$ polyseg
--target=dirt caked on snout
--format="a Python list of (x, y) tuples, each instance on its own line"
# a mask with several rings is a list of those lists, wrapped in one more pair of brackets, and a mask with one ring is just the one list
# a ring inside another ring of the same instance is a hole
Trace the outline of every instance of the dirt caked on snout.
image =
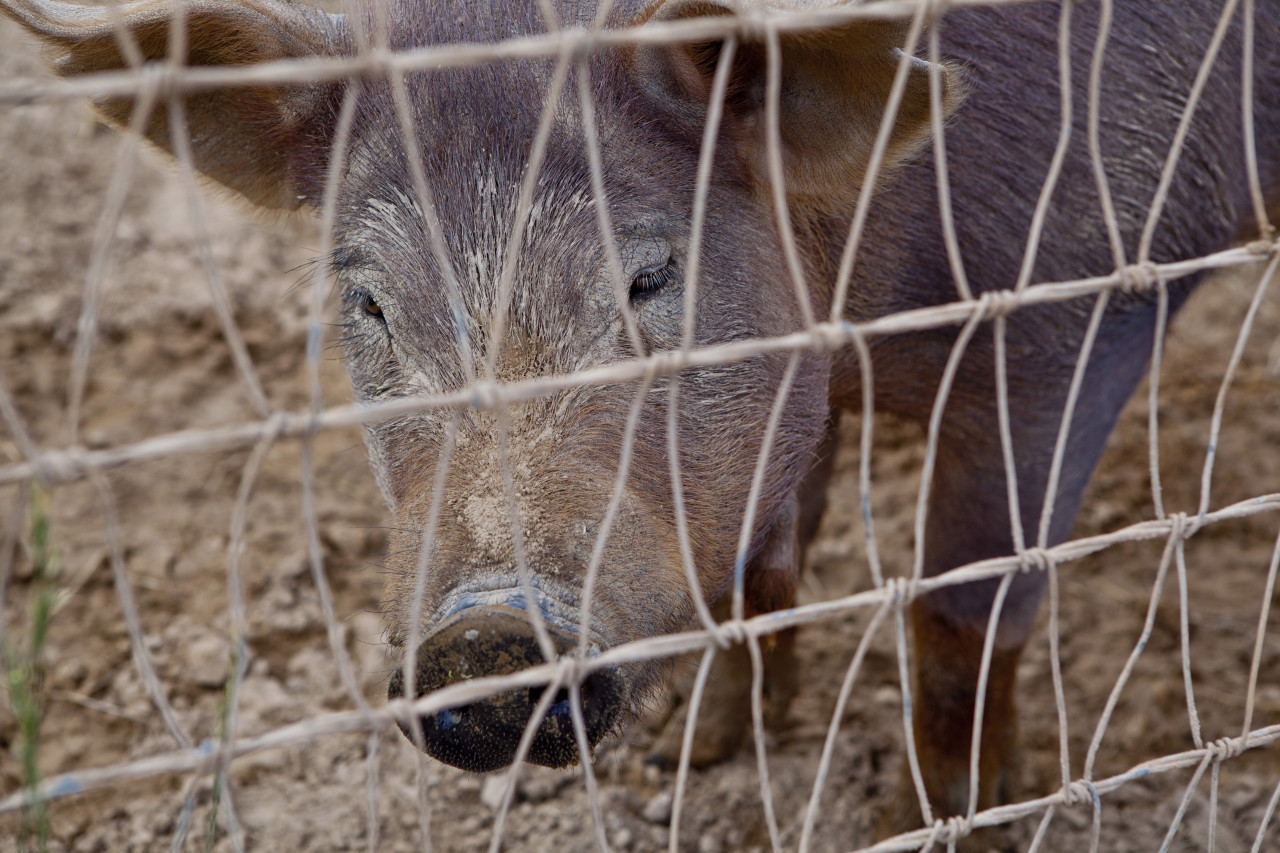
[[(485, 603), (469, 603), (451, 613), (423, 638), (418, 648), (414, 696), (424, 696), (445, 687), (479, 678), (513, 674), (547, 661), (520, 589), (487, 594)], [(537, 685), (505, 691), (467, 704), (419, 716), (415, 722), (398, 722), (403, 733), (433, 758), (467, 771), (486, 772), (501, 769), (515, 761), (520, 743), (548, 688)], [(578, 763), (581, 753), (574, 725), (569, 690), (561, 687), (547, 704), (524, 759), (547, 767), (564, 767)], [(627, 692), (619, 670), (607, 668), (590, 673), (579, 687), (587, 750), (593, 749), (620, 722)], [(577, 633), (556, 608), (546, 606), (547, 600), (539, 593), (543, 623), (556, 655), (573, 654), (578, 646)], [(389, 700), (410, 695), (403, 666), (394, 671), (388, 686)], [(598, 653), (600, 645), (592, 643), (588, 653)]]

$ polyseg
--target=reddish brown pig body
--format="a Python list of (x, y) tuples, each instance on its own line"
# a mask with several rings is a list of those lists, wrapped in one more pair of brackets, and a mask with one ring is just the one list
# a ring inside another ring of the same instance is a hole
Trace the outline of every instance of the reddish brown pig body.
[[(327, 188), (336, 194), (333, 266), (343, 298), (344, 346), (357, 400), (369, 403), (460, 389), (486, 374), (501, 382), (562, 374), (681, 347), (689, 305), (693, 344), (700, 346), (784, 335), (830, 313), (842, 250), (907, 28), (865, 19), (779, 39), (781, 166), (806, 296), (797, 301), (773, 204), (766, 140), (766, 47), (750, 40), (735, 45), (703, 226), (696, 303), (688, 299), (695, 180), (707, 105), (724, 45), (714, 40), (680, 46), (609, 46), (572, 65), (552, 117), (544, 160), (523, 221), (517, 203), (556, 61), (543, 57), (408, 74), (404, 82), (415, 144), (404, 144), (393, 85), (380, 79), (206, 92), (187, 98), (197, 168), (262, 206), (318, 205)], [(573, 387), (493, 410), (425, 411), (373, 423), (366, 434), (373, 466), (396, 521), (387, 598), (388, 640), (402, 656), (417, 635), (416, 671), (393, 676), (391, 694), (419, 694), (465, 678), (515, 671), (585, 644), (589, 653), (694, 625), (697, 597), (716, 598), (730, 586), (758, 451), (778, 388), (791, 377), (748, 544), (747, 605), (758, 612), (789, 605), (802, 551), (821, 511), (824, 442), (834, 410), (860, 407), (861, 372), (852, 348), (829, 353), (772, 354), (680, 372), (676, 415), (670, 417), (669, 379)], [(1086, 143), (1085, 82), (1097, 32), (1097, 6), (1077, 5), (1072, 29), (1073, 133), (1032, 268), (1033, 282), (1107, 274), (1123, 263), (1193, 258), (1259, 233), (1250, 203), (1239, 108), (1240, 26), (1233, 24), (1194, 118), (1146, 257), (1138, 256), (1139, 238), (1198, 65), (1216, 22), (1207, 9), (1119, 5), (1101, 76), (1102, 161), (1118, 217), (1119, 245), (1111, 244)], [(1011, 288), (1019, 280), (1030, 222), (1059, 135), (1056, 5), (956, 10), (940, 22), (945, 66), (939, 70), (960, 252), (974, 292)], [(928, 137), (929, 67), (913, 62), (888, 147), (888, 167), (900, 166), (873, 203), (843, 317), (857, 322), (960, 298), (941, 235), (932, 157), (918, 153)], [(925, 575), (1015, 550), (997, 418), (993, 334), (983, 324), (966, 350), (941, 424), (922, 560)], [(926, 789), (936, 812), (964, 813), (978, 668), (995, 583), (955, 586), (914, 603), (916, 728)], [(1020, 310), (1008, 318), (1008, 388), (1021, 527), (1034, 546), (1064, 405), (1094, 301)], [(1046, 544), (1067, 537), (1085, 486), (1119, 411), (1145, 370), (1155, 325), (1155, 295), (1142, 291), (1109, 296), (1070, 428)], [(306, 54), (352, 55), (376, 17), (331, 17), (288, 4), (199, 0), (190, 4), (194, 64), (236, 64)], [(982, 739), (979, 805), (1003, 799), (1015, 750), (1013, 677), (1045, 580), (1033, 571), (1012, 582), (997, 636)], [(407, 729), (432, 754), (466, 769), (489, 770), (509, 764), (540, 691), (534, 689), (425, 717)], [(547, 30), (536, 2), (444, 4), (396, 0), (387, 13), (391, 48), (499, 40)], [(951, 327), (872, 340), (875, 405), (926, 422), (958, 330)], [(14, 16), (55, 46), (68, 74), (120, 65), (110, 25), (94, 13), (36, 0), (1, 0)], [(582, 687), (588, 741), (593, 747), (659, 689), (663, 665), (652, 661), (596, 671)], [(1280, 187), (1280, 53), (1274, 27), (1260, 27), (1256, 48), (1257, 142), (1263, 187)], [(578, 760), (567, 700), (553, 696), (528, 757), (557, 767)], [(590, 91), (620, 283), (613, 276), (593, 185), (578, 82)], [(721, 2), (672, 1), (613, 8), (608, 26), (731, 13)], [(614, 490), (624, 443), (634, 448), (610, 534), (600, 548), (587, 628), (581, 624), (583, 587)], [(125, 7), (126, 19), (149, 57), (163, 56), (167, 21), (162, 5)], [(669, 422), (674, 424), (695, 590), (688, 585), (669, 461)], [(355, 106), (339, 187), (326, 188), (335, 125), (348, 96)], [(703, 758), (714, 759), (736, 743), (740, 702)], [(596, 6), (560, 2), (561, 24), (590, 26)], [(153, 142), (168, 145), (167, 113), (147, 127)], [(99, 104), (117, 122), (127, 121), (130, 100)], [(432, 190), (439, 231), (422, 201), (421, 181)], [(1193, 282), (1169, 288), (1175, 309)], [(1263, 1), (1259, 19), (1273, 21), (1280, 8)], [(518, 227), (519, 255), (506, 251)]]

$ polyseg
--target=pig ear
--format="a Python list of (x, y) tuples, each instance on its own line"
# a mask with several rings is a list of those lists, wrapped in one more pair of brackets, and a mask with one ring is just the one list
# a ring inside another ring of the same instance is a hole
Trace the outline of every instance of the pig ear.
[[(779, 34), (781, 77), (779, 121), (786, 188), (790, 199), (825, 206), (851, 203), (861, 186), (900, 61), (907, 27), (898, 21), (858, 20), (823, 30)], [(699, 43), (640, 47), (635, 54), (635, 66), (645, 88), (668, 105), (677, 121), (701, 128), (723, 42), (715, 40)], [(728, 138), (755, 181), (768, 184), (766, 107), (767, 45), (758, 37), (737, 44), (726, 95), (723, 136)], [(911, 57), (906, 85), (889, 140), (886, 167), (905, 160), (927, 141), (930, 124), (930, 63)], [(735, 7), (724, 0), (668, 0), (657, 8), (650, 20), (668, 21), (707, 16), (733, 16)], [(954, 109), (963, 94), (957, 71), (943, 64), (940, 70), (944, 117)]]
[[(327, 157), (329, 129), (341, 84), (310, 83), (294, 85), (229, 86), (185, 94), (185, 117), (196, 170), (263, 208), (296, 209), (319, 182)], [(186, 4), (187, 66), (237, 66), (289, 58), (337, 53), (342, 35), (342, 19), (312, 8), (278, 0), (190, 0)], [(86, 7), (45, 0), (0, 0), (0, 8), (46, 44), (54, 70), (64, 77), (129, 67), (118, 34), (131, 39), (147, 62), (166, 58), (173, 8), (168, 2), (143, 2), (107, 7)], [(143, 131), (148, 140), (172, 155), (167, 99), (158, 100)], [(113, 125), (128, 126), (135, 99), (129, 95), (97, 98), (94, 105)]]

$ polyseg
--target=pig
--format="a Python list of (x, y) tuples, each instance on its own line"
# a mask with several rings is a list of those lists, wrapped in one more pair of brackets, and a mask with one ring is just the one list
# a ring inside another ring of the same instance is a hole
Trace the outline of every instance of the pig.
[[(1091, 473), (1121, 409), (1148, 367), (1161, 286), (1175, 312), (1197, 280), (1155, 283), (1148, 264), (1206, 255), (1241, 239), (1273, 238), (1266, 209), (1252, 202), (1245, 145), (1255, 145), (1259, 183), (1274, 209), (1280, 183), (1280, 2), (1259, 0), (1254, 51), (1255, 139), (1245, 138), (1240, 118), (1241, 24), (1232, 22), (1187, 132), (1155, 229), (1142, 235), (1164, 162), (1219, 12), (1202, 5), (1119, 3), (1105, 51), (1099, 99), (1102, 185), (1089, 158), (1084, 87), (1100, 25), (1098, 3), (1075, 3), (1071, 26), (1072, 131), (1028, 276), (1021, 276), (1030, 223), (1059, 137), (1058, 5), (954, 9), (940, 19), (941, 59), (916, 58), (907, 22), (829, 15), (809, 30), (777, 32), (779, 159), (769, 159), (769, 39), (759, 24), (673, 42), (613, 40), (568, 65), (525, 218), (515, 212), (557, 60), (548, 55), (408, 72), (402, 80), (413, 144), (403, 139), (395, 83), (378, 74), (196, 89), (182, 96), (194, 167), (212, 183), (266, 210), (316, 209), (332, 197), (334, 253), (323, 260), (340, 293), (345, 357), (357, 402), (372, 404), (456, 391), (480, 379), (515, 383), (679, 350), (688, 329), (697, 348), (787, 335), (830, 316), (856, 323), (962, 299), (942, 231), (930, 114), (943, 116), (957, 244), (974, 298), (1030, 281), (1066, 281), (1125, 269), (1128, 286), (1108, 296), (1080, 384), (1042, 537), (1039, 533), (1062, 416), (1096, 299), (1017, 309), (1005, 319), (1009, 424), (1023, 546), (1067, 539)], [(697, 627), (701, 603), (724, 599), (740, 562), (746, 616), (791, 607), (804, 551), (822, 514), (835, 414), (862, 408), (863, 368), (870, 368), (876, 408), (927, 424), (960, 328), (950, 325), (869, 339), (866, 366), (853, 346), (808, 346), (624, 381), (564, 387), (502, 406), (408, 412), (367, 425), (368, 456), (394, 519), (386, 594), (386, 641), (403, 662), (388, 682), (390, 698), (420, 696), (452, 683)], [(534, 36), (559, 26), (617, 28), (706, 17), (756, 19), (730, 0), (622, 0), (601, 11), (593, 0), (396, 0), (335, 15), (283, 0), (190, 0), (185, 6), (187, 64), (213, 68), (310, 57), (350, 57), (383, 26), (391, 50)], [(987, 320), (972, 329), (939, 423), (922, 550), (922, 576), (1018, 551), (997, 412), (996, 338)], [(966, 814), (980, 663), (999, 581), (949, 586), (911, 600), (913, 731), (925, 793), (933, 816)], [(581, 759), (568, 696), (534, 687), (404, 721), (403, 731), (428, 754), (468, 771), (491, 771), (511, 764), (535, 706), (545, 706), (524, 758), (560, 767)], [(0, 7), (47, 44), (55, 71), (67, 77), (127, 67), (117, 34), (130, 35), (145, 61), (166, 59), (173, 8), (164, 0), (94, 9), (45, 0), (0, 0)], [(996, 625), (981, 728), (977, 807), (1008, 801), (1017, 765), (1015, 674), (1047, 581), (1035, 551), (1008, 587)], [(667, 664), (648, 660), (591, 669), (579, 686), (587, 751), (618, 731), (661, 691)], [(731, 755), (747, 723), (742, 646), (723, 654), (697, 764)], [(891, 124), (846, 299), (837, 294), (843, 253), (882, 120)], [(693, 252), (695, 183), (717, 72), (725, 88), (696, 261)], [(779, 389), (784, 393), (741, 560), (739, 541), (761, 447)], [(160, 150), (173, 153), (169, 103), (162, 98), (140, 130)], [(111, 94), (94, 102), (109, 122), (127, 127), (136, 98)], [(597, 135), (607, 218), (593, 188), (588, 132)], [(900, 803), (903, 827), (921, 818), (909, 785)], [(906, 74), (900, 103), (890, 118), (885, 108), (900, 66)], [(789, 634), (767, 644), (785, 674)], [(625, 484), (614, 494), (622, 446), (631, 448)], [(1105, 185), (1117, 217), (1112, 240), (1099, 187)], [(654, 760), (671, 761), (673, 739), (661, 738)], [(782, 707), (795, 684), (773, 680)]]

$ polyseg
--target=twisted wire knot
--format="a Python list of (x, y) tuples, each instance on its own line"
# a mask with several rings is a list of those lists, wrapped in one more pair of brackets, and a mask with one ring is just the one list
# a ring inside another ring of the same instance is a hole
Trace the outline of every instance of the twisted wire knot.
[(731, 619), (717, 624), (716, 640), (722, 648), (727, 648), (731, 645), (745, 643), (748, 636), (748, 632), (744, 622), (736, 619)]
[(1245, 750), (1243, 742), (1229, 737), (1223, 737), (1205, 745), (1206, 749), (1216, 762), (1234, 758), (1242, 754)]
[(922, 853), (932, 850), (934, 845), (945, 839), (945, 834), (947, 830), (947, 824), (943, 819), (939, 818), (934, 820), (932, 825), (930, 834), (921, 847), (919, 848)]
[(853, 324), (845, 322), (839, 323), (820, 323), (813, 326), (811, 331), (812, 347), (815, 351), (834, 351), (843, 347), (852, 336), (848, 333)]
[(565, 655), (558, 658), (556, 674), (550, 683), (558, 683), (562, 685), (580, 685), (590, 673), (583, 660), (574, 655)]
[(91, 467), (84, 461), (88, 451), (81, 445), (73, 445), (58, 451), (50, 451), (36, 454), (28, 461), (32, 464), (36, 478), (47, 483), (69, 482)]
[(1097, 790), (1093, 783), (1087, 780), (1077, 780), (1066, 786), (1062, 791), (1064, 805), (1072, 806), (1079, 802), (1087, 801), (1097, 804), (1099, 797)]
[(283, 432), (288, 423), (289, 417), (287, 413), (283, 411), (277, 411), (270, 414), (263, 422), (265, 428), (262, 439), (275, 441)]
[(478, 410), (486, 410), (496, 408), (500, 401), (500, 393), (496, 383), (488, 381), (477, 381), (471, 387), (471, 406)]
[(1033, 569), (1042, 572), (1046, 572), (1055, 565), (1055, 560), (1048, 550), (1040, 547), (1026, 548), (1018, 554), (1021, 573), (1028, 573)]
[(896, 576), (885, 579), (885, 589), (889, 594), (891, 602), (895, 604), (910, 603), (916, 596), (916, 583), (913, 578)]
[(1280, 251), (1280, 241), (1269, 239), (1270, 235), (1267, 238), (1259, 239), (1246, 244), (1246, 249), (1251, 253), (1264, 257), (1270, 257), (1278, 251)]
[(946, 819), (945, 823), (948, 842), (955, 840), (957, 841), (970, 835), (973, 831), (973, 817), (966, 815), (956, 815)]
[(1120, 289), (1124, 294), (1147, 293), (1159, 285), (1163, 285), (1163, 278), (1157, 265), (1149, 260), (1123, 267), (1120, 272)]
[(1193, 517), (1184, 512), (1170, 514), (1169, 519), (1172, 525), (1170, 537), (1183, 541), (1192, 537), (1201, 527), (1201, 520), (1197, 517)]
[(139, 67), (133, 69), (139, 79), (137, 94), (139, 103), (151, 98), (153, 103), (162, 102), (176, 94), (183, 94), (180, 84), (187, 68), (185, 65), (175, 67), (166, 62), (148, 62)]
[(1021, 297), (1018, 292), (1009, 290), (990, 290), (980, 294), (977, 300), (978, 304), (976, 310), (983, 320), (993, 320), (1000, 317), (1007, 316), (1021, 305)]

